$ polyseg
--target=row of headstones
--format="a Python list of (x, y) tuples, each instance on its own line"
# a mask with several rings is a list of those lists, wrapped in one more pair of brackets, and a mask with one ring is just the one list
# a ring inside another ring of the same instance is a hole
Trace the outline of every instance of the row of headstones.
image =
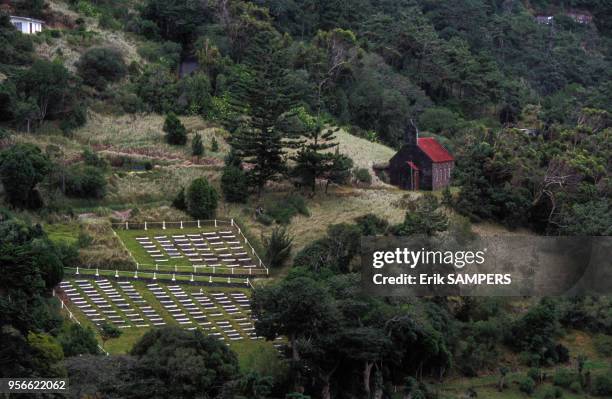
[(163, 321), (151, 306), (149, 306), (139, 293), (133, 288), (129, 282), (123, 282), (120, 288), (128, 296), (129, 301), (107, 280), (95, 280), (95, 287), (90, 280), (75, 280), (76, 288), (70, 281), (62, 282), (60, 286), (72, 303), (76, 306), (94, 323), (98, 325), (104, 321), (110, 322), (121, 328), (126, 328), (131, 326), (140, 327), (147, 327), (151, 324), (160, 325)]
[[(252, 339), (257, 339), (252, 322), (249, 316), (250, 309), (240, 309), (250, 307), (246, 294), (238, 293), (234, 300), (240, 301), (238, 306), (232, 304), (224, 294), (210, 294), (215, 298), (215, 302), (202, 293), (187, 294), (179, 285), (166, 286), (167, 292), (159, 284), (148, 284), (147, 287), (160, 302), (162, 306), (174, 319), (180, 325), (188, 329), (202, 328), (210, 335), (223, 339), (226, 337), (231, 341), (243, 340), (240, 330)], [(216, 305), (220, 305), (232, 318), (239, 327), (239, 331), (235, 329), (230, 321), (219, 319), (225, 315)]]
[[(148, 237), (137, 237), (136, 239), (147, 253), (152, 258), (157, 262), (168, 262), (167, 256), (171, 259), (183, 258), (183, 255), (187, 257), (191, 263), (206, 262), (211, 266), (221, 266), (221, 263), (211, 263), (214, 262), (223, 262), (226, 267), (256, 267), (253, 265), (245, 265), (245, 263), (252, 263), (252, 259), (248, 255), (239, 241), (235, 241), (236, 237), (231, 231), (225, 231), (219, 232), (220, 236), (213, 232), (199, 234), (173, 235), (170, 240), (167, 236), (154, 236), (155, 240), (159, 243), (159, 247)], [(230, 239), (234, 239), (234, 241), (214, 241), (222, 238), (225, 240)], [(228, 251), (229, 248), (232, 252), (217, 253), (213, 252)], [(224, 244), (230, 247), (217, 247)], [(208, 240), (208, 245), (204, 243), (204, 239)], [(158, 248), (160, 247), (164, 251), (166, 255)]]

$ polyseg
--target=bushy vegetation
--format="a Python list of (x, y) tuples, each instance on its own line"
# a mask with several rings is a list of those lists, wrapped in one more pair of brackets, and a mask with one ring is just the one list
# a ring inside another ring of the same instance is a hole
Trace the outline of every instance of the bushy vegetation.
[(122, 55), (118, 50), (110, 48), (93, 48), (86, 51), (81, 57), (77, 64), (78, 73), (83, 79), (85, 83), (98, 89), (104, 89), (108, 83), (117, 81), (124, 77), (127, 71)]
[(185, 200), (186, 210), (194, 219), (213, 219), (215, 216), (218, 199), (218, 195), (216, 191), (205, 178), (198, 178), (193, 180), (185, 193)]

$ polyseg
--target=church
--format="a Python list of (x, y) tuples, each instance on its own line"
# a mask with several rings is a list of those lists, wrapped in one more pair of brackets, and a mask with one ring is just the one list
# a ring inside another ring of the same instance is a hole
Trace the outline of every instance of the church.
[(405, 131), (405, 143), (397, 153), (390, 159), (387, 171), (391, 184), (406, 190), (438, 190), (450, 185), (452, 172), (455, 160), (448, 150), (433, 137), (419, 137), (418, 128), (411, 120)]

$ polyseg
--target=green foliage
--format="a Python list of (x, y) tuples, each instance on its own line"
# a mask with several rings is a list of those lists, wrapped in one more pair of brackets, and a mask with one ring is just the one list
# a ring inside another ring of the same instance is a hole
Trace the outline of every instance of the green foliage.
[(360, 227), (355, 225), (341, 224), (337, 224), (329, 226), (325, 237), (308, 245), (296, 254), (294, 261), (294, 267), (299, 267), (307, 269), (317, 273), (327, 270), (342, 273), (347, 273), (352, 271), (352, 262), (359, 252), (361, 233)]
[(175, 103), (178, 96), (178, 90), (176, 86), (176, 79), (165, 67), (158, 64), (152, 64), (145, 67), (142, 73), (138, 78), (136, 82), (136, 92), (138, 95), (151, 111), (162, 113), (170, 112), (175, 110)]
[(121, 336), (122, 334), (121, 330), (119, 329), (113, 324), (106, 321), (104, 321), (99, 325), (100, 333), (103, 343), (103, 347), (109, 339), (115, 339)]
[(307, 207), (304, 197), (298, 194), (292, 194), (282, 199), (267, 201), (264, 207), (264, 213), (278, 223), (285, 225), (290, 223), (292, 218), (298, 214), (301, 214), (305, 216), (310, 216), (310, 213)]
[(105, 196), (107, 183), (105, 176), (101, 169), (93, 166), (79, 166), (68, 169), (65, 178), (65, 183), (66, 195), (81, 198), (102, 198)]
[(0, 152), (0, 179), (5, 190), (8, 202), (12, 205), (19, 208), (37, 208), (41, 206), (41, 200), (36, 188), (39, 183), (43, 180), (50, 169), (51, 164), (48, 158), (42, 153), (38, 147), (30, 144), (17, 144)]
[(612, 374), (608, 373), (607, 374), (603, 374), (595, 376), (593, 380), (591, 392), (593, 395), (598, 396), (604, 397), (612, 395)]
[(192, 155), (195, 156), (199, 157), (203, 155), (204, 153), (204, 147), (202, 141), (201, 135), (198, 133), (196, 133), (193, 138), (191, 143), (192, 149)]
[(355, 221), (357, 225), (360, 229), (362, 235), (367, 236), (385, 234), (389, 228), (389, 224), (386, 220), (381, 218), (374, 214), (370, 213), (356, 218)]
[(187, 132), (185, 127), (174, 113), (168, 113), (166, 117), (164, 124), (163, 129), (165, 133), (166, 143), (173, 145), (185, 145), (187, 141)]
[(0, 59), (2, 64), (13, 65), (25, 65), (31, 63), (34, 49), (31, 37), (20, 33), (16, 30), (10, 21), (9, 15), (2, 13), (0, 15)]
[(186, 211), (187, 209), (187, 200), (185, 196), (185, 187), (181, 187), (181, 188), (172, 201), (172, 206), (182, 211)]
[(126, 75), (127, 68), (121, 54), (118, 50), (110, 48), (93, 48), (88, 50), (84, 53), (76, 64), (78, 73), (83, 79), (85, 83), (100, 90), (104, 89), (108, 83), (118, 81)]
[(603, 334), (599, 334), (594, 337), (593, 342), (594, 346), (598, 353), (604, 356), (608, 357), (612, 356), (612, 336)]
[(520, 379), (518, 383), (519, 383), (519, 390), (529, 395), (533, 394), (535, 390), (536, 385), (534, 381), (534, 380), (529, 377), (525, 376)]
[(28, 69), (20, 71), (15, 78), (15, 85), (20, 97), (13, 100), (16, 106), (21, 109), (25, 106), (26, 112), (21, 114), (21, 119), (16, 122), (26, 122), (29, 132), (31, 121), (41, 122), (49, 118), (61, 119), (71, 114), (74, 107), (78, 105), (79, 90), (72, 75), (61, 63), (38, 60)]
[(59, 344), (51, 335), (44, 333), (40, 333), (30, 332), (27, 337), (27, 340), (32, 352), (32, 361), (35, 375), (47, 378), (59, 378), (67, 376), (62, 364), (64, 357), (62, 348)]
[(248, 71), (241, 76), (231, 101), (234, 110), (238, 113), (246, 112), (249, 117), (240, 119), (240, 125), (232, 134), (230, 144), (242, 160), (253, 164), (253, 168), (247, 171), (251, 185), (261, 193), (267, 181), (275, 179), (286, 170), (284, 159), (285, 148), (292, 144), (286, 141), (293, 132), (280, 120), (288, 118), (287, 112), (295, 107), (294, 96), (287, 84), (284, 55), (279, 37), (268, 31), (255, 36), (256, 45), (251, 47), (247, 59)]
[(276, 227), (268, 237), (262, 235), (262, 242), (265, 248), (264, 259), (264, 263), (271, 268), (279, 268), (283, 266), (291, 255), (291, 252), (293, 239), (284, 227)]
[(247, 201), (249, 191), (248, 178), (245, 172), (240, 167), (229, 165), (223, 168), (221, 179), (221, 187), (223, 195), (226, 201), (230, 202), (243, 203)]
[(211, 152), (218, 152), (219, 150), (219, 144), (217, 138), (213, 136), (212, 140), (211, 141)]
[(123, 395), (130, 396), (134, 394), (157, 397), (193, 397), (205, 392), (214, 398), (222, 392), (224, 385), (238, 376), (238, 364), (236, 356), (225, 344), (214, 337), (204, 335), (199, 331), (189, 331), (175, 327), (165, 327), (148, 331), (134, 346), (131, 352), (138, 360), (131, 383), (130, 392)]
[(509, 345), (516, 350), (525, 351), (530, 354), (530, 362), (533, 366), (552, 364), (559, 362), (563, 362), (568, 360), (567, 349), (560, 345), (556, 344), (555, 337), (560, 333), (559, 315), (555, 304), (549, 300), (542, 300), (540, 304), (529, 309), (530, 310), (514, 322), (510, 329), (506, 340)]
[(216, 191), (205, 178), (198, 178), (193, 180), (186, 192), (186, 210), (191, 216), (197, 219), (213, 219), (215, 215), (218, 201), (218, 195)]
[(433, 236), (440, 232), (446, 231), (448, 227), (448, 218), (440, 209), (440, 204), (436, 197), (430, 194), (427, 194), (415, 202), (414, 209), (407, 212), (403, 223), (393, 228), (394, 234), (400, 236), (406, 236), (422, 234), (428, 236)]
[(564, 368), (559, 368), (555, 373), (553, 377), (553, 384), (564, 388), (569, 389), (571, 385), (575, 382), (580, 383), (580, 376), (575, 372), (571, 370)]
[(180, 59), (181, 48), (180, 44), (170, 41), (166, 41), (161, 43), (155, 42), (147, 42), (138, 48), (139, 55), (150, 62), (155, 62), (163, 65), (172, 70), (178, 66)]
[(370, 185), (372, 182), (372, 177), (368, 169), (364, 168), (357, 168), (353, 170), (353, 175), (358, 182), (363, 184)]
[(95, 355), (99, 353), (98, 345), (93, 330), (74, 323), (66, 324), (58, 336), (58, 341), (63, 348), (63, 352), (66, 357), (81, 355), (86, 354), (91, 354)]
[(557, 387), (548, 386), (544, 386), (538, 394), (537, 397), (540, 399), (552, 399), (559, 398), (563, 397), (561, 389)]
[(446, 108), (428, 108), (419, 116), (419, 125), (422, 130), (424, 130), (439, 134), (452, 134), (456, 133), (459, 127), (459, 117), (453, 112)]

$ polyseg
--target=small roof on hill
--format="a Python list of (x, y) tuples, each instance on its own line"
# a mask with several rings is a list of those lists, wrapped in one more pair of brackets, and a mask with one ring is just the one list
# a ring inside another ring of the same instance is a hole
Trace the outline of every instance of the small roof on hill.
[(424, 138), (419, 138), (417, 143), (419, 148), (434, 162), (443, 162), (454, 161), (454, 157), (434, 138), (430, 137), (422, 137)]
[(17, 16), (11, 15), (10, 18), (12, 20), (18, 20), (30, 22), (34, 22), (38, 23), (45, 24), (45, 22), (41, 20), (33, 18), (27, 17)]

